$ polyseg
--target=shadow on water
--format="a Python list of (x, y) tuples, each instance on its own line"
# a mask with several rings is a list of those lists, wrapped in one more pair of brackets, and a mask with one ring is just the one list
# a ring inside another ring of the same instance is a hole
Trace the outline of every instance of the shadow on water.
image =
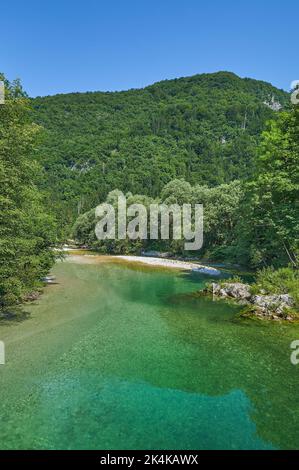
[(26, 311), (21, 307), (17, 307), (13, 310), (2, 311), (0, 314), (0, 324), (4, 324), (7, 325), (11, 324), (20, 323), (24, 321), (30, 317), (30, 312)]
[[(255, 423), (259, 437), (279, 448), (298, 448), (299, 414), (296, 390), (298, 386), (298, 372), (290, 362), (290, 340), (295, 337), (295, 329), (282, 324), (274, 324), (264, 321), (237, 318), (238, 307), (224, 302), (210, 302), (205, 299), (197, 299), (190, 296), (179, 296), (179, 302), (172, 304), (171, 315), (166, 312), (161, 314), (173, 336), (190, 347), (190, 364), (198, 364), (197, 378), (192, 381), (186, 380), (191, 390), (209, 396), (220, 396), (228, 394), (235, 390), (241, 390), (252, 403), (251, 418)], [(189, 298), (185, 306), (183, 298)], [(185, 368), (191, 373), (191, 369), (185, 364)]]

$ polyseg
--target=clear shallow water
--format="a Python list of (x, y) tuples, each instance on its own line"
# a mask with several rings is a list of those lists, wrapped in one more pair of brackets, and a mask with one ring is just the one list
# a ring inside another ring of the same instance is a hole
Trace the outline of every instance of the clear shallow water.
[(299, 338), (299, 327), (237, 319), (238, 307), (188, 295), (199, 289), (207, 278), (203, 276), (106, 263), (84, 264), (66, 262), (57, 264), (55, 268), (58, 284), (48, 287), (40, 301), (30, 307), (31, 317), (22, 323), (1, 324), (0, 339), (5, 340), (7, 364), (0, 367), (0, 448), (113, 449), (244, 449), (299, 448), (299, 403), (298, 398), (299, 368), (290, 364), (290, 342)]

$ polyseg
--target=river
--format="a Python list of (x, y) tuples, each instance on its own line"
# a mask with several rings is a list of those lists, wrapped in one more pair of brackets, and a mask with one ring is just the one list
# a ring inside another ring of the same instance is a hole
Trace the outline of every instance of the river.
[(58, 284), (48, 286), (40, 299), (26, 307), (30, 314), (24, 321), (9, 321), (0, 324), (0, 339), (5, 342), (7, 364), (0, 366), (1, 393), (0, 414), (0, 449), (248, 449), (299, 448), (299, 403), (298, 399), (299, 367), (290, 363), (290, 343), (299, 337), (298, 325), (239, 319), (238, 314), (240, 307), (221, 301), (214, 301), (193, 295), (209, 278), (205, 275), (149, 267), (78, 256), (64, 262), (58, 262), (53, 269)]

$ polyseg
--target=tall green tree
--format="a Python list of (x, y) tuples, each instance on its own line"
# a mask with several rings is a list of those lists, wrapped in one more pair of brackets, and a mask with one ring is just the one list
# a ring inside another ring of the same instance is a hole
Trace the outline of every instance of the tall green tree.
[(53, 217), (46, 213), (43, 204), (43, 196), (37, 188), (37, 184), (41, 177), (41, 171), (34, 158), (40, 135), (40, 127), (33, 123), (30, 116), (29, 102), (18, 80), (11, 84), (0, 75), (0, 79), (5, 80), (5, 103), (0, 105), (0, 309), (3, 309), (20, 301), (24, 295), (35, 288), (40, 278), (47, 273), (54, 260), (54, 255), (51, 247), (55, 241), (55, 225)]
[(290, 264), (294, 267), (298, 267), (299, 208), (298, 204), (299, 188), (299, 106), (295, 106), (290, 113), (282, 113), (278, 120), (271, 122), (267, 131), (263, 132), (263, 137), (255, 167), (255, 175), (251, 182), (247, 184), (246, 197), (241, 209), (244, 218), (240, 232), (244, 246), (248, 251), (249, 261), (255, 266), (265, 266), (272, 265), (276, 267)]

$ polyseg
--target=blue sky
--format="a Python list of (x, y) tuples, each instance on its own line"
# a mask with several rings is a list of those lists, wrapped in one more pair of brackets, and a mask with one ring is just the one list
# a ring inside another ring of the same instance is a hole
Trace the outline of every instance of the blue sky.
[(289, 89), (291, 80), (299, 79), (298, 40), (299, 0), (293, 0), (187, 0), (112, 0), (108, 1), (94, 0), (77, 1), (63, 0), (42, 1), (30, 0), (22, 1), (16, 0), (12, 2), (3, 2), (0, 7), (1, 23), (0, 69), (10, 80), (17, 77), (21, 79), (26, 90), (31, 96), (90, 90), (118, 90), (143, 87), (156, 81), (200, 73), (227, 70), (238, 74), (271, 82), (280, 88)]

